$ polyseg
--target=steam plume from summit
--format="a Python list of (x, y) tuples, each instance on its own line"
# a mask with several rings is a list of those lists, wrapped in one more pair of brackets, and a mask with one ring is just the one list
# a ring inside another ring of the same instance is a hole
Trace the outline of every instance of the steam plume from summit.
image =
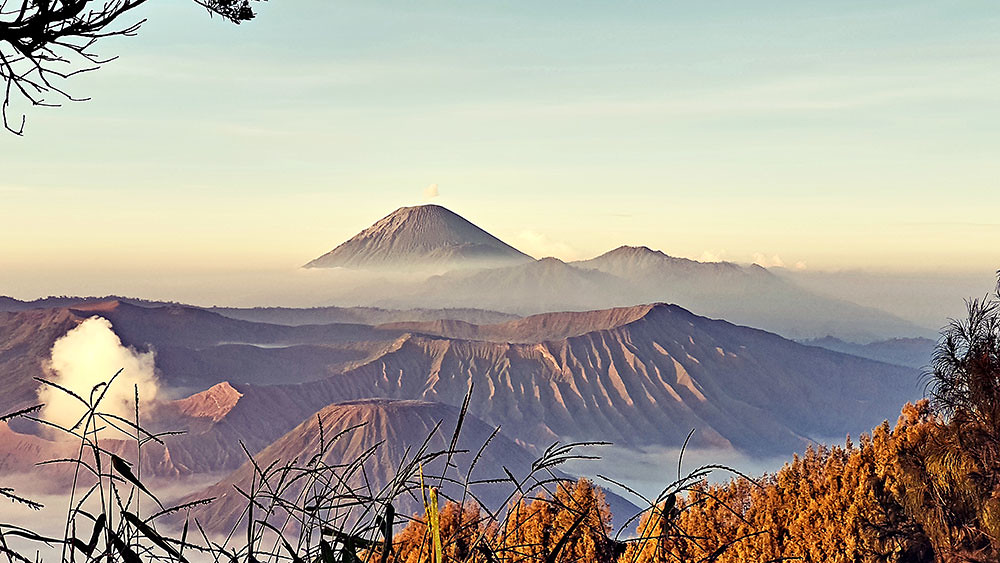
[[(99, 406), (99, 411), (132, 420), (135, 414), (135, 387), (137, 386), (141, 405), (155, 399), (159, 387), (155, 373), (153, 352), (142, 353), (123, 345), (107, 319), (95, 316), (84, 321), (54, 342), (47, 367), (51, 373), (50, 380), (86, 399), (90, 398), (92, 389), (97, 385), (108, 381), (121, 369), (120, 374), (107, 391)], [(76, 423), (86, 411), (86, 407), (73, 397), (58, 389), (45, 385), (39, 389), (38, 398), (45, 405), (40, 415), (43, 419), (67, 427)]]

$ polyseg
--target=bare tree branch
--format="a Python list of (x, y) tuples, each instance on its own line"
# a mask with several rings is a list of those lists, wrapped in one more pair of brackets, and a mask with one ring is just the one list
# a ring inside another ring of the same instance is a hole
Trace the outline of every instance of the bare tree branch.
[[(101, 39), (116, 36), (134, 36), (146, 20), (120, 25), (118, 20), (148, 0), (0, 0), (0, 79), (4, 84), (4, 96), (1, 110), (4, 128), (16, 135), (23, 135), (26, 118), (23, 112), (15, 112), (11, 105), (16, 100), (31, 106), (58, 107), (62, 101), (84, 101), (88, 99), (72, 96), (62, 84), (76, 75), (97, 69), (118, 57), (102, 58), (92, 50)], [(253, 19), (255, 14), (249, 2), (258, 0), (193, 0), (208, 11), (236, 24)]]

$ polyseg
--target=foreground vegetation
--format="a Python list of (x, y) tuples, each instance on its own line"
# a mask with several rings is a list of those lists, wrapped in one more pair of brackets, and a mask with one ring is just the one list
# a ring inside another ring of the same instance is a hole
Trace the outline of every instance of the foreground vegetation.
[[(14, 524), (0, 524), (0, 551), (9, 562), (32, 563), (38, 556), (33, 546), (46, 545), (63, 561), (174, 561), (332, 563), (347, 562), (410, 563), (479, 562), (490, 563), (595, 561), (604, 563), (780, 561), (909, 562), (983, 562), (1000, 560), (1000, 279), (995, 297), (970, 301), (968, 317), (944, 329), (927, 379), (928, 399), (904, 406), (896, 426), (886, 423), (845, 446), (811, 448), (772, 475), (756, 480), (739, 475), (723, 485), (705, 481), (711, 466), (680, 476), (651, 500), (631, 491), (648, 508), (623, 530), (611, 529), (611, 516), (601, 490), (588, 480), (567, 481), (555, 471), (560, 463), (577, 457), (572, 446), (553, 446), (536, 462), (528, 476), (507, 475), (510, 493), (504, 507), (483, 507), (471, 492), (472, 483), (451, 464), (467, 403), (447, 451), (429, 452), (426, 444), (413, 450), (393, 481), (376, 490), (346, 487), (353, 476), (363, 474), (366, 458), (325, 464), (322, 451), (339, 437), (332, 436), (311, 459), (282, 466), (254, 467), (254, 486), (242, 493), (248, 502), (240, 525), (223, 538), (213, 537), (183, 515), (194, 503), (166, 508), (142, 483), (126, 461), (100, 447), (102, 433), (112, 429), (135, 439), (137, 447), (162, 438), (142, 431), (137, 421), (101, 413), (100, 403), (110, 383), (97, 386), (88, 398), (73, 396), (88, 408), (77, 425), (57, 428), (78, 437), (81, 445), (78, 458), (58, 462), (74, 464), (80, 477), (71, 494), (62, 538), (47, 537)], [(413, 517), (397, 514), (393, 503), (406, 494), (423, 500), (424, 512)], [(38, 506), (2, 487), (0, 494), (30, 510)], [(442, 457), (445, 461), (441, 475), (424, 475), (424, 467)], [(462, 486), (459, 498), (440, 498), (445, 483)], [(30, 410), (3, 417), (34, 415)]]

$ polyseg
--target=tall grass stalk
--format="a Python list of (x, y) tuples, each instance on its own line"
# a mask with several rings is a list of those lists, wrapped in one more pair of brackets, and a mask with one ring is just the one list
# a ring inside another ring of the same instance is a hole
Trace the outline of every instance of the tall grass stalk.
[[(80, 441), (74, 458), (49, 460), (43, 464), (72, 464), (73, 472), (62, 538), (46, 537), (13, 524), (0, 524), (0, 552), (12, 563), (37, 563), (9, 545), (10, 538), (59, 547), (61, 561), (69, 563), (188, 563), (190, 558), (217, 563), (395, 563), (399, 560), (395, 531), (413, 519), (395, 510), (404, 497), (422, 501), (427, 532), (421, 536), (419, 549), (434, 563), (459, 562), (447, 554), (453, 538), (445, 535), (440, 510), (441, 501), (478, 507), (479, 517), (466, 520), (463, 508), (458, 511), (457, 531), (473, 534), (465, 562), (520, 563), (518, 546), (512, 546), (506, 521), (518, 517), (522, 500), (546, 502), (572, 515), (572, 523), (546, 552), (545, 563), (560, 563), (570, 538), (583, 533), (599, 533), (617, 558), (631, 543), (663, 540), (640, 531), (636, 538), (627, 538), (626, 526), (634, 525), (636, 514), (610, 538), (605, 531), (584, 529), (590, 509), (561, 502), (557, 489), (568, 479), (556, 470), (567, 461), (596, 457), (577, 453), (581, 446), (604, 445), (600, 441), (551, 445), (532, 465), (527, 474), (517, 478), (509, 468), (501, 467), (503, 478), (475, 479), (471, 476), (499, 429), (494, 430), (475, 454), (465, 472), (452, 461), (461, 452), (457, 447), (473, 390), (470, 386), (447, 449), (431, 449), (432, 438), (442, 429), (440, 421), (419, 445), (407, 448), (388, 482), (374, 485), (368, 475), (369, 463), (382, 444), (375, 444), (354, 459), (329, 460), (333, 445), (363, 425), (348, 428), (327, 437), (324, 422), (317, 414), (320, 437), (317, 452), (302, 452), (304, 457), (263, 466), (244, 445), (251, 474), (247, 488), (234, 487), (245, 503), (237, 522), (220, 537), (211, 535), (198, 520), (190, 517), (189, 510), (215, 501), (210, 498), (166, 506), (143, 481), (142, 452), (151, 441), (165, 447), (164, 438), (177, 432), (152, 433), (143, 428), (137, 387), (134, 391), (134, 416), (131, 420), (102, 411), (101, 405), (120, 373), (93, 387), (85, 398), (56, 383), (39, 378), (40, 383), (57, 389), (80, 403), (83, 413), (75, 424), (64, 426), (34, 416), (39, 406), (0, 417), (1, 422), (19, 416)], [(672, 523), (677, 522), (677, 497), (719, 467), (709, 465), (681, 475), (655, 498), (646, 498), (624, 484), (603, 476), (599, 478), (639, 498), (649, 512)], [(488, 506), (474, 492), (479, 485), (506, 485), (508, 492), (500, 506)], [(135, 444), (135, 460), (129, 461), (104, 446), (112, 435)], [(0, 495), (35, 510), (42, 506), (1, 487)], [(436, 476), (424, 472), (436, 459), (444, 463)], [(674, 526), (666, 532), (679, 536), (684, 533)], [(445, 489), (461, 492), (453, 499)]]

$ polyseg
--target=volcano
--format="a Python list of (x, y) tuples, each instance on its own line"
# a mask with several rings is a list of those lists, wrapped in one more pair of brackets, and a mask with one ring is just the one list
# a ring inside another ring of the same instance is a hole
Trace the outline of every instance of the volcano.
[[(503, 510), (518, 486), (506, 480), (512, 474), (529, 488), (538, 479), (569, 477), (555, 469), (535, 469), (536, 457), (493, 427), (469, 413), (462, 415), (459, 408), (435, 402), (411, 400), (367, 399), (330, 405), (320, 410), (273, 443), (241, 467), (212, 486), (185, 499), (214, 498), (214, 502), (193, 509), (191, 515), (208, 530), (225, 533), (245, 518), (246, 498), (237, 491), (250, 491), (260, 467), (279, 467), (290, 463), (302, 465), (312, 458), (327, 465), (318, 481), (329, 483), (326, 487), (312, 486), (311, 494), (325, 494), (331, 505), (338, 496), (348, 497), (358, 493), (391, 499), (400, 514), (415, 514), (423, 511), (418, 490), (420, 469), (448, 499), (474, 499), (492, 510)], [(609, 492), (606, 499), (622, 521), (638, 511), (634, 505)], [(293, 499), (300, 495), (303, 487), (293, 484), (281, 490), (283, 496)], [(358, 516), (347, 509), (339, 509), (339, 519), (349, 521)], [(278, 510), (276, 521), (286, 516)], [(441, 455), (453, 446), (452, 455)]]
[(495, 267), (530, 262), (532, 258), (500, 240), (454, 212), (437, 205), (422, 205), (398, 209), (326, 254), (306, 264), (304, 268), (330, 268), (339, 267), (361, 269), (388, 270), (404, 268), (408, 270), (417, 269), (445, 270), (470, 267)]

